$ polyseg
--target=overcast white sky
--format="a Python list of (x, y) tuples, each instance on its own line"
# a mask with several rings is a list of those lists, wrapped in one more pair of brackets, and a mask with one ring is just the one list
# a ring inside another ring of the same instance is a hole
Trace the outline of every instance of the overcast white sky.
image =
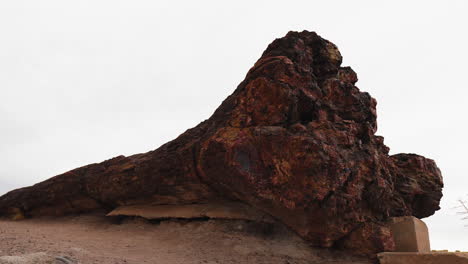
[(378, 102), (378, 134), (383, 136), (392, 153), (411, 152), (435, 159), (443, 173), (445, 184), (442, 210), (424, 221), (429, 225), (432, 248), (468, 250), (468, 228), (456, 213), (456, 200), (468, 194), (467, 115), (468, 1), (292, 1), (190, 1), (48, 0), (14, 1), (0, 0), (0, 195), (13, 188), (30, 185), (76, 167), (104, 160), (121, 154), (128, 155), (152, 150), (209, 117), (223, 99), (231, 93), (270, 42), (292, 30), (311, 30), (337, 44), (344, 58), (344, 65), (350, 65), (359, 75), (359, 89), (369, 92)]

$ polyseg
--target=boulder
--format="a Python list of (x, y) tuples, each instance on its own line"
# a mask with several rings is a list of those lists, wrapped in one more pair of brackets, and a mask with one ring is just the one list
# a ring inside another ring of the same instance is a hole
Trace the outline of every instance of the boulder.
[[(375, 135), (377, 129), (376, 100), (356, 87), (357, 75), (350, 67), (341, 67), (342, 56), (334, 44), (313, 32), (291, 32), (271, 43), (232, 94), (226, 98), (210, 118), (154, 151), (130, 156), (120, 156), (98, 163), (75, 169), (32, 186), (12, 191), (0, 198), (0, 215), (18, 218), (79, 213), (100, 209), (112, 210), (121, 206), (201, 204), (227, 200), (244, 203), (277, 219), (315, 246), (347, 248), (358, 254), (372, 254), (376, 252), (394, 250), (394, 244), (390, 233), (384, 226), (389, 217), (402, 216), (428, 217), (438, 210), (442, 192), (442, 176), (434, 161), (415, 154), (389, 155), (389, 148), (383, 143), (383, 137)], [(361, 249), (351, 245), (362, 243)]]

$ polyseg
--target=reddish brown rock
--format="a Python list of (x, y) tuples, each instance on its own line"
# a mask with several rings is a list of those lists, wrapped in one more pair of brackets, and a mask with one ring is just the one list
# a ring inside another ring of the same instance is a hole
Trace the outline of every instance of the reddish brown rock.
[[(393, 245), (386, 230), (377, 227), (391, 216), (415, 216), (419, 218), (430, 216), (438, 209), (443, 184), (440, 171), (432, 160), (413, 154), (388, 155), (389, 148), (383, 144), (383, 138), (376, 135), (376, 100), (356, 87), (357, 75), (350, 67), (340, 67), (342, 58), (336, 46), (313, 32), (290, 32), (284, 37), (273, 41), (231, 96), (227, 98), (210, 118), (154, 151), (127, 157), (122, 156), (73, 170), (33, 186), (12, 191), (0, 198), (0, 214), (29, 217), (84, 212), (101, 208), (110, 210), (122, 205), (146, 205), (207, 203), (223, 199), (241, 201), (278, 219), (314, 245), (324, 247), (343, 247), (361, 253), (391, 250)], [(368, 240), (359, 249), (351, 245), (361, 239)]]
[(367, 222), (350, 232), (347, 238), (337, 243), (337, 247), (338, 246), (354, 252), (359, 252), (359, 254), (371, 256), (377, 252), (387, 252), (396, 250), (396, 245), (393, 237), (390, 228), (384, 225), (370, 222)]

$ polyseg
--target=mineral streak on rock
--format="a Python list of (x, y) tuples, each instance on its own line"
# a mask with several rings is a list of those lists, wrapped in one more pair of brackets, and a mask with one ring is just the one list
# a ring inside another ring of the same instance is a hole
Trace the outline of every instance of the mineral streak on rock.
[(394, 245), (388, 229), (382, 224), (390, 217), (411, 215), (421, 218), (432, 215), (439, 207), (443, 186), (441, 174), (434, 161), (414, 154), (400, 154), (390, 156), (381, 136), (376, 136), (376, 100), (356, 87), (357, 75), (350, 67), (341, 67), (342, 57), (336, 46), (313, 32), (290, 32), (284, 37), (273, 41), (234, 92), (221, 105), (210, 118), (154, 151), (127, 157), (121, 156), (96, 164), (88, 165), (59, 175), (30, 187), (19, 189), (0, 197), (0, 214), (29, 217), (86, 212), (95, 209), (113, 209), (119, 206), (208, 203), (225, 199), (243, 202), (276, 218), (316, 246), (348, 248), (357, 253), (391, 251)]

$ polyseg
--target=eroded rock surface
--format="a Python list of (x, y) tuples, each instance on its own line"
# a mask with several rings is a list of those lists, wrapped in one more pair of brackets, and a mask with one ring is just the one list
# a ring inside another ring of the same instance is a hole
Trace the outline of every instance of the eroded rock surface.
[[(382, 223), (392, 216), (414, 216), (421, 218), (432, 215), (439, 207), (443, 184), (441, 174), (434, 161), (414, 154), (400, 154), (390, 156), (381, 136), (376, 136), (376, 100), (356, 87), (357, 75), (351, 68), (341, 66), (342, 57), (335, 45), (312, 32), (289, 32), (289, 34), (271, 43), (234, 92), (221, 105), (210, 118), (154, 151), (127, 157), (121, 156), (103, 162), (82, 167), (57, 176), (33, 186), (12, 191), (0, 198), (0, 214), (18, 218), (86, 212), (103, 208), (110, 210), (123, 205), (149, 205), (206, 203), (223, 199), (243, 202), (274, 217), (288, 226), (302, 237), (316, 246), (349, 248), (357, 253), (364, 253), (393, 250), (391, 235)], [(357, 249), (354, 242), (364, 244)]]
[(130, 205), (118, 207), (106, 215), (109, 216), (136, 216), (151, 220), (175, 219), (201, 219), (199, 218), (214, 219), (245, 220), (258, 222), (275, 223), (275, 221), (270, 216), (243, 203), (235, 202), (222, 201), (215, 203), (199, 204), (165, 205)]

